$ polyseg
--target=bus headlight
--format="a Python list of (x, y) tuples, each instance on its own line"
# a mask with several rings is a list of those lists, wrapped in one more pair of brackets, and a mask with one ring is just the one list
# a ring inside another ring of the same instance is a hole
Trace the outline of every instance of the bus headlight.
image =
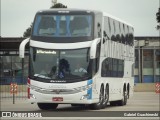
[(85, 91), (91, 88), (92, 88), (92, 84), (84, 86), (81, 87), (75, 88), (73, 89), (80, 92)]

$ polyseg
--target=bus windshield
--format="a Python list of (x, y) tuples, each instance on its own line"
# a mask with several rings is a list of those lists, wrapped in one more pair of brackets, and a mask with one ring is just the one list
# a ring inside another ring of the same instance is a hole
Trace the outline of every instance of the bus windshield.
[(91, 15), (41, 15), (41, 14), (36, 16), (35, 21), (33, 27), (33, 36), (37, 36), (54, 37), (68, 37), (91, 36), (92, 28), (92, 19)]
[(63, 80), (66, 82), (70, 82), (74, 80), (78, 80), (87, 79), (91, 76), (91, 68), (89, 56), (89, 48), (78, 49), (74, 50), (50, 50), (46, 49), (32, 48), (31, 46), (30, 51), (30, 77), (36, 80), (38, 80), (42, 79), (43, 81), (46, 80), (51, 80), (56, 81)]

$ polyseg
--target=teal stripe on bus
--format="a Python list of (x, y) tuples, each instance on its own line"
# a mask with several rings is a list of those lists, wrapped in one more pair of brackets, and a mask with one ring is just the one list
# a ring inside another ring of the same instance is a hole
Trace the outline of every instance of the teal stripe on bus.
[[(92, 99), (92, 88), (89, 88), (87, 91), (88, 96), (89, 95), (87, 99)], [(91, 79), (87, 81), (87, 85), (91, 85), (93, 82), (93, 80)]]

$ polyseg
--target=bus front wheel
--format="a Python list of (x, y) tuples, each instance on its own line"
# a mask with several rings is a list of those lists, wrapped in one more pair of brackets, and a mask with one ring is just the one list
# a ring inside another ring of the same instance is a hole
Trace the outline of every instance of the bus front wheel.
[(58, 105), (59, 104), (51, 103), (37, 103), (38, 107), (42, 110), (56, 109)]
[(109, 86), (107, 84), (105, 90), (104, 95), (104, 99), (102, 105), (102, 109), (106, 108), (107, 104), (109, 100)]
[(104, 86), (102, 85), (100, 89), (99, 100), (99, 101), (100, 102), (89, 105), (90, 108), (96, 110), (103, 108), (102, 107), (102, 105), (104, 101)]

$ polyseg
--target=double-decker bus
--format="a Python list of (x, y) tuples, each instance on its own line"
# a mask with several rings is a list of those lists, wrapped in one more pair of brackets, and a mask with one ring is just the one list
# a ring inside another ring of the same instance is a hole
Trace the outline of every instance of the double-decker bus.
[(133, 95), (133, 90), (134, 82), (133, 78), (134, 62), (134, 49), (133, 40), (134, 38), (133, 33), (134, 31), (131, 25), (119, 19), (105, 13), (99, 11), (75, 9), (53, 9), (49, 10), (43, 10), (36, 13), (30, 38), (25, 39), (20, 45), (19, 52), (21, 58), (24, 58), (25, 45), (29, 42), (29, 66), (28, 89), (28, 98), (31, 103), (37, 103), (38, 107), (44, 110), (57, 108), (58, 104), (71, 104), (72, 106), (79, 105), (88, 105), (92, 109), (102, 109), (106, 107), (109, 102), (112, 105), (126, 105), (128, 97)]

